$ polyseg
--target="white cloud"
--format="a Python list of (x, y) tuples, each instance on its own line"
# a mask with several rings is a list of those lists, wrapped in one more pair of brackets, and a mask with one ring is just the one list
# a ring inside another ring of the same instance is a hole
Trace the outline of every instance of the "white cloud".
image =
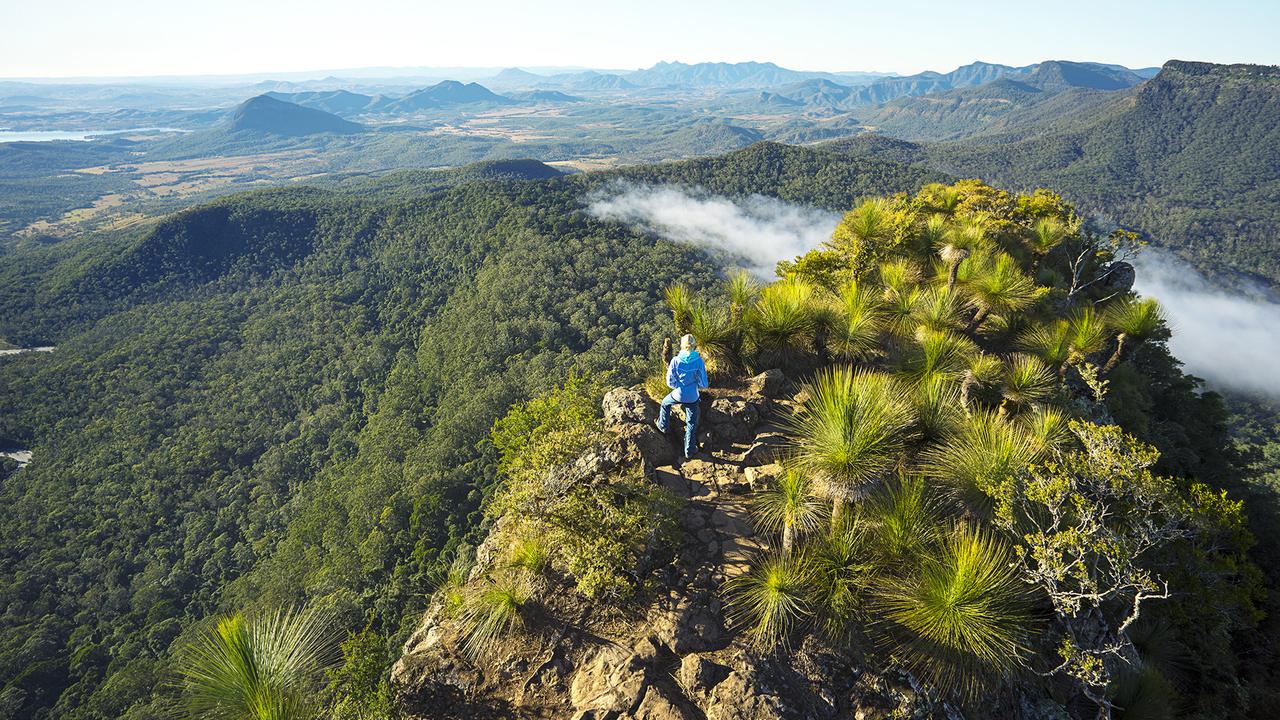
[(840, 218), (838, 214), (758, 195), (739, 200), (703, 194), (669, 186), (653, 186), (616, 183), (590, 197), (589, 212), (598, 218), (634, 224), (674, 241), (698, 245), (738, 261), (763, 278), (773, 278), (774, 267), (779, 260), (792, 258), (817, 246), (828, 238)]
[(1164, 307), (1173, 331), (1170, 347), (1174, 354), (1185, 363), (1188, 371), (1223, 388), (1280, 398), (1280, 304), (1272, 293), (1259, 286), (1246, 287), (1237, 293), (1229, 293), (1208, 281), (1191, 267), (1168, 253), (1147, 249), (1137, 262), (1137, 289), (1144, 294), (1157, 298)]

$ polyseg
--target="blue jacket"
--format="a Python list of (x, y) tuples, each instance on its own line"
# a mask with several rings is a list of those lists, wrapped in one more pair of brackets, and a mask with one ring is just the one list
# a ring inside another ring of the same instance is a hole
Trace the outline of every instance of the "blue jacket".
[(666, 381), (669, 387), (673, 389), (672, 395), (675, 401), (681, 403), (691, 403), (699, 401), (699, 388), (707, 388), (709, 384), (704, 361), (696, 350), (692, 351), (682, 351), (670, 361), (667, 371)]

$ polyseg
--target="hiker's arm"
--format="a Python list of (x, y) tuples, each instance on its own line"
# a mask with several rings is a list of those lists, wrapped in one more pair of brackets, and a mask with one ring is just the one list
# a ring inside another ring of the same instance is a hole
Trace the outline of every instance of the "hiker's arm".
[(709, 387), (709, 380), (706, 369), (705, 362), (701, 362), (699, 369), (698, 386), (701, 390)]
[(676, 370), (677, 362), (676, 358), (672, 358), (667, 367), (666, 382), (669, 388), (674, 389), (677, 387), (677, 383)]

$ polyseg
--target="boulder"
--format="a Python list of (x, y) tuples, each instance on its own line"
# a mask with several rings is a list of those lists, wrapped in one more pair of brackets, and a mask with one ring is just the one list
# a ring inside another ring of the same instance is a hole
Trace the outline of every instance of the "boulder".
[(770, 463), (765, 465), (753, 466), (747, 466), (744, 471), (744, 475), (749, 486), (752, 491), (758, 491), (770, 485), (774, 480), (780, 476), (783, 470), (781, 465), (776, 463)]
[(794, 385), (781, 370), (771, 369), (754, 376), (747, 381), (747, 389), (750, 395), (774, 399), (787, 396), (794, 392)]
[(658, 684), (651, 684), (647, 688), (639, 705), (629, 717), (633, 717), (637, 720), (694, 720), (697, 716), (691, 709), (687, 708), (687, 703), (676, 693)]
[(603, 419), (606, 427), (612, 428), (631, 423), (651, 423), (656, 417), (656, 410), (653, 403), (646, 398), (642, 391), (636, 389), (619, 387), (606, 392), (602, 402)]
[(624, 712), (635, 706), (646, 684), (643, 660), (622, 648), (615, 645), (605, 645), (575, 672), (570, 682), (569, 691), (570, 701), (577, 711), (595, 711), (603, 713)]
[(676, 451), (672, 441), (661, 433), (651, 424), (630, 423), (616, 427), (619, 451), (625, 462), (647, 461), (652, 467), (660, 467), (671, 464), (676, 458)]
[(711, 690), (728, 676), (731, 670), (729, 667), (713, 662), (698, 654), (689, 654), (682, 659), (678, 674), (678, 680), (686, 691), (695, 694), (705, 694)]

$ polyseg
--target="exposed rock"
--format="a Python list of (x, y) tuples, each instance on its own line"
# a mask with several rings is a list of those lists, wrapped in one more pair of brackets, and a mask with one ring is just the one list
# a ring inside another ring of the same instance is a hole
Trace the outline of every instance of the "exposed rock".
[(600, 648), (573, 676), (569, 686), (569, 698), (574, 708), (580, 711), (587, 710), (601, 712), (627, 712), (634, 706), (645, 686), (644, 665), (642, 661), (633, 662), (635, 656), (615, 645), (607, 645)]
[(677, 454), (672, 442), (651, 424), (632, 423), (616, 427), (620, 452), (624, 461), (632, 462), (647, 461), (652, 468), (667, 465), (676, 459)]
[(655, 683), (646, 688), (643, 698), (631, 717), (637, 720), (694, 720), (698, 715), (688, 708), (687, 702), (676, 693), (660, 684)]
[(776, 463), (756, 466), (749, 466), (744, 469), (744, 475), (749, 486), (752, 491), (760, 490), (766, 487), (773, 481), (781, 475), (782, 471), (781, 465)]
[(678, 679), (687, 692), (699, 695), (707, 693), (729, 675), (731, 668), (711, 661), (699, 654), (689, 654), (682, 659), (678, 675)]
[(750, 394), (775, 399), (792, 394), (795, 389), (794, 385), (780, 369), (772, 369), (763, 372), (747, 380), (747, 389)]
[(714, 688), (706, 713), (707, 720), (779, 720), (784, 717), (784, 706), (780, 698), (768, 692), (762, 684), (743, 674), (752, 672), (747, 668), (730, 672), (725, 679)]
[(637, 389), (619, 387), (606, 392), (602, 402), (603, 417), (605, 426), (610, 428), (629, 423), (648, 423), (653, 421), (656, 416), (656, 410), (653, 403), (647, 399), (642, 391)]

